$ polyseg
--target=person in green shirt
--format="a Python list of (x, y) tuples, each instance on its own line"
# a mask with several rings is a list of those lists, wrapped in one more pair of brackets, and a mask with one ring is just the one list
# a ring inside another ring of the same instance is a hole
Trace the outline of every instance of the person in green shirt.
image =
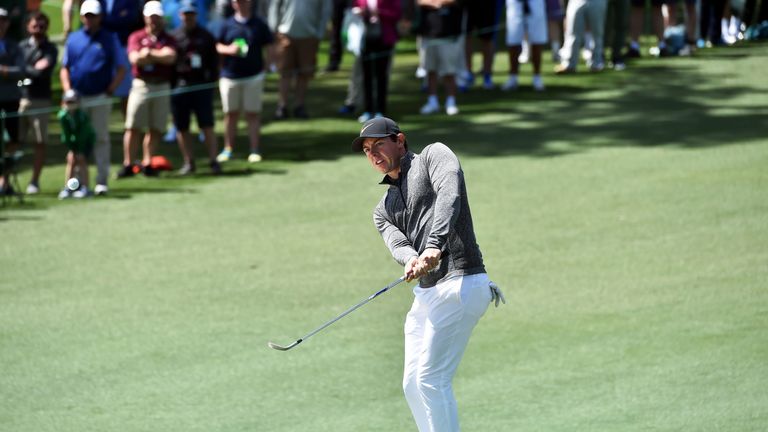
[[(88, 159), (92, 152), (96, 136), (87, 113), (79, 107), (79, 97), (76, 91), (68, 90), (63, 94), (63, 106), (57, 116), (61, 125), (61, 141), (68, 149), (65, 172), (65, 186), (59, 194), (59, 199), (74, 198), (82, 198), (92, 196), (89, 188)], [(76, 181), (70, 181), (73, 177)]]

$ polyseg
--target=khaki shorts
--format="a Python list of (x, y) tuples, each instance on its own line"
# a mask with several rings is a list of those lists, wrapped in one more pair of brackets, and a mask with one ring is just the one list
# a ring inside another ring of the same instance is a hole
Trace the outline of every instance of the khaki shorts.
[(422, 42), (422, 46), (424, 50), (424, 68), (430, 72), (437, 72), (438, 76), (455, 75), (460, 71), (458, 69), (461, 63), (461, 57), (463, 53), (463, 47), (461, 42), (462, 38), (424, 38)]
[(264, 72), (255, 76), (238, 79), (220, 78), (219, 82), (219, 86), (222, 104), (222, 108), (225, 113), (234, 112), (261, 113), (263, 102), (262, 98), (264, 83)]
[[(24, 98), (20, 100), (19, 113), (22, 114), (20, 118), (20, 130), (22, 135), (20, 138), (22, 142), (27, 142), (31, 133), (31, 144), (44, 143), (47, 141), (48, 129), (51, 113), (57, 111), (50, 99), (28, 99)], [(32, 112), (27, 114), (30, 110)]]
[(315, 38), (291, 38), (279, 32), (276, 36), (275, 53), (277, 59), (277, 67), (282, 75), (290, 75), (297, 74), (310, 77), (314, 76), (317, 64), (317, 56), (319, 45), (319, 40)]
[(127, 106), (125, 129), (165, 131), (170, 111), (170, 85), (167, 83), (151, 84), (137, 78), (133, 78), (131, 90), (129, 94)]

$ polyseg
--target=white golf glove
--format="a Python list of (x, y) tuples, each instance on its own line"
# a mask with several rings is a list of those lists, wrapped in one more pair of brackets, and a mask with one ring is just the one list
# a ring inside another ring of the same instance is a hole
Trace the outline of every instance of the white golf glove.
[(489, 282), (489, 286), (491, 293), (492, 297), (491, 299), (491, 303), (495, 303), (495, 307), (498, 307), (500, 300), (504, 305), (506, 302), (503, 294), (499, 287), (495, 283), (491, 281)]

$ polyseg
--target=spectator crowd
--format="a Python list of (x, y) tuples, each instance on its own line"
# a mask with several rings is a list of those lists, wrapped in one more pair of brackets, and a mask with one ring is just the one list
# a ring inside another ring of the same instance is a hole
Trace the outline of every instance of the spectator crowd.
[[(64, 0), (61, 8), (65, 40), (62, 49), (48, 39), (49, 17), (40, 11), (42, 0), (0, 0), (0, 97), (2, 154), (14, 153), (23, 142), (33, 151), (32, 174), (25, 193), (37, 194), (45, 160), (52, 99), (52, 78), (57, 65), (63, 94), (61, 109), (55, 118), (61, 123), (61, 141), (68, 149), (65, 185), (58, 196), (62, 199), (108, 194), (112, 158), (109, 128), (113, 102), (118, 100), (124, 123), (122, 166), (113, 177), (120, 179), (137, 175), (156, 176), (163, 163), (155, 150), (164, 136), (177, 141), (183, 162), (179, 175), (196, 173), (195, 141), (203, 141), (211, 173), (218, 174), (233, 156), (240, 118), (245, 120), (249, 147), (247, 159), (251, 164), (261, 162), (261, 131), (265, 74), (278, 73), (277, 107), (272, 120), (311, 118), (306, 96), (316, 73), (320, 42), (329, 37), (328, 72), (338, 72), (344, 53), (354, 56), (347, 94), (338, 114), (358, 116), (360, 122), (387, 115), (390, 72), (398, 38), (409, 33), (415, 35), (420, 52), (416, 77), (422, 79), (426, 100), (419, 113), (458, 115), (460, 93), (472, 90), (479, 77), (484, 90), (496, 89), (492, 74), (497, 35), (502, 34), (509, 62), (508, 75), (500, 87), (504, 92), (518, 89), (521, 65), (531, 63), (533, 90), (545, 91), (541, 72), (542, 56), (549, 49), (557, 74), (575, 74), (582, 58), (590, 72), (626, 69), (627, 60), (647, 55), (661, 57), (693, 54), (697, 49), (733, 43), (747, 37), (768, 37), (768, 1), (692, 0), (167, 0)], [(223, 149), (219, 151), (214, 129), (214, 105), (217, 87), (224, 117)], [(5, 163), (0, 184), (2, 194), (16, 194)], [(640, 37), (649, 28), (656, 41), (646, 55), (640, 50)], [(88, 175), (88, 162), (96, 164), (93, 190)], [(479, 70), (473, 69), (475, 48), (482, 56)], [(189, 134), (193, 114), (200, 135)], [(75, 9), (80, 23), (73, 27)], [(78, 183), (76, 191), (66, 187)], [(169, 117), (173, 124), (167, 134)]]

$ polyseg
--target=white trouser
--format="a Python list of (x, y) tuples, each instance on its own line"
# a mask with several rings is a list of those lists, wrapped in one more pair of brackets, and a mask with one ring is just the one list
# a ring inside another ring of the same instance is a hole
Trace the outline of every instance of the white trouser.
[(457, 407), (452, 388), (452, 380), (467, 345), (473, 329), (492, 301), (487, 273), (468, 276), (457, 276), (426, 289), (416, 286), (413, 290), (415, 298), (405, 322), (405, 357), (403, 387), (407, 401), (420, 432), (458, 432), (459, 428)]
[(105, 94), (100, 94), (93, 96), (86, 96), (82, 97), (80, 103), (82, 108), (88, 113), (91, 123), (96, 134), (96, 141), (93, 150), (93, 154), (97, 169), (96, 184), (107, 185), (109, 176), (111, 157), (111, 147), (109, 131), (109, 127), (112, 105), (112, 101), (110, 97)]
[(566, 9), (564, 43), (561, 57), (570, 69), (576, 69), (579, 57), (579, 51), (582, 47), (584, 42), (584, 34), (588, 25), (595, 42), (592, 60), (592, 66), (603, 66), (603, 54), (605, 17), (607, 6), (607, 0), (570, 0)]

